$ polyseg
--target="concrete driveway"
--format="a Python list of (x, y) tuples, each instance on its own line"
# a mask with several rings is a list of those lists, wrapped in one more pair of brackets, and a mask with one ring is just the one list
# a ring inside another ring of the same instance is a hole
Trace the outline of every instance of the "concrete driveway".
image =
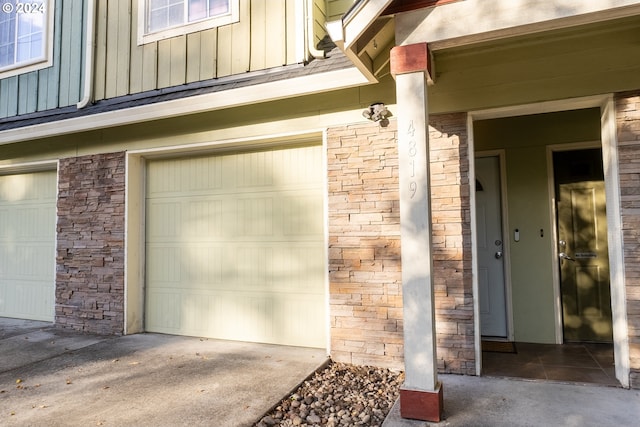
[(0, 425), (13, 426), (227, 426), (250, 426), (308, 376), (328, 360), (324, 350), (256, 344), (154, 334), (140, 334), (121, 337), (106, 337), (73, 333), (55, 329), (49, 323), (0, 318)]

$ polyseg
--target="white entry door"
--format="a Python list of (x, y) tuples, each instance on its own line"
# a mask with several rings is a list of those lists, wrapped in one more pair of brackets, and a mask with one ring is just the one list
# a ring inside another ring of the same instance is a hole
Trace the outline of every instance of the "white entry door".
[(500, 182), (500, 165), (498, 156), (476, 158), (475, 162), (476, 174), (476, 210), (479, 296), (481, 323), (481, 332), (482, 336), (499, 337), (507, 337), (506, 307), (504, 265), (504, 249), (502, 231), (501, 197)]

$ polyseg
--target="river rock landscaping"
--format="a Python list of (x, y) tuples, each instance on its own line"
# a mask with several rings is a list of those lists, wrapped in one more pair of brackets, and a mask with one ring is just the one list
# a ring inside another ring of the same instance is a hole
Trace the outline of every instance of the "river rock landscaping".
[(332, 362), (324, 369), (317, 372), (307, 380), (287, 398), (280, 402), (275, 408), (256, 423), (255, 427), (323, 426), (327, 427), (350, 426), (380, 427), (399, 395), (399, 389), (404, 380), (404, 374), (386, 369), (366, 366), (357, 366)]

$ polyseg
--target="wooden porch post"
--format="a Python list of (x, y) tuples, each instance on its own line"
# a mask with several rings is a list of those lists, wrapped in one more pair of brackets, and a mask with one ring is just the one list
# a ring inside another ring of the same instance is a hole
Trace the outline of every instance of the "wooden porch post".
[(427, 83), (430, 65), (428, 48), (426, 42), (412, 45), (394, 47), (391, 52), (391, 71), (396, 81), (398, 129), (402, 277), (404, 340), (405, 382), (400, 391), (400, 411), (401, 417), (436, 422), (442, 420), (443, 396), (442, 386), (437, 377), (436, 340), (432, 267), (431, 220), (429, 166)]

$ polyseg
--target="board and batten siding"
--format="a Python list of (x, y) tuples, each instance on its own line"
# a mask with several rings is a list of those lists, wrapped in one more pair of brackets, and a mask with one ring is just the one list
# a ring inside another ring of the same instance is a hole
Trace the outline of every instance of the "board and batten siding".
[(327, 21), (339, 20), (349, 9), (355, 2), (355, 0), (326, 0), (326, 9)]
[(0, 80), (0, 119), (25, 114), (73, 105), (82, 98), (82, 92), (84, 64), (84, 49), (86, 34), (86, 26), (87, 2), (71, 0), (56, 0), (54, 9), (53, 50), (53, 66), (6, 78)]
[(287, 65), (299, 62), (300, 24), (302, 2), (297, 0), (240, 0), (240, 22), (138, 45), (138, 14), (144, 12), (139, 10), (138, 0), (99, 0), (97, 10), (94, 96), (96, 100), (105, 99), (157, 89)]

